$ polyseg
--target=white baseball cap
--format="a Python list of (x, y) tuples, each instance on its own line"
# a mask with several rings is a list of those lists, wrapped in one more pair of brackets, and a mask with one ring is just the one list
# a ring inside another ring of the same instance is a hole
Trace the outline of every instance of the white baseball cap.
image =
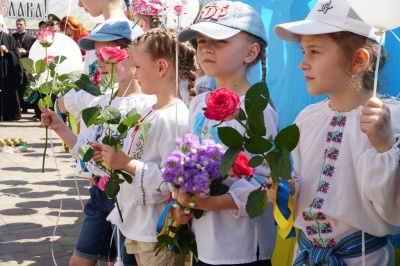
[(367, 37), (378, 42), (379, 42), (381, 37), (375, 33), (379, 30), (372, 27), (365, 23), (349, 5), (346, 0), (318, 0), (308, 15), (305, 20), (281, 24), (275, 26), (274, 31), (278, 38), (285, 40), (294, 41), (300, 40), (301, 35), (315, 35), (331, 33), (345, 31), (352, 32), (359, 35)]

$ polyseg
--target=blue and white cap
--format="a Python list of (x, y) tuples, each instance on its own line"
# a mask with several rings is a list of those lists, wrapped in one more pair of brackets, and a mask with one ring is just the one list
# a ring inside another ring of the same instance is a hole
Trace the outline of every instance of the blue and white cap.
[(132, 41), (136, 38), (140, 36), (144, 33), (142, 29), (138, 26), (136, 22), (134, 22), (127, 20), (112, 20), (114, 21), (105, 22), (103, 26), (95, 33), (85, 37), (79, 39), (78, 44), (81, 50), (95, 50), (95, 42), (104, 42), (113, 41), (124, 38)]
[(268, 43), (264, 26), (262, 19), (256, 10), (250, 6), (241, 2), (223, 1), (217, 1), (206, 4), (201, 11), (198, 19), (195, 23), (179, 33), (178, 38), (179, 41), (187, 41), (196, 37), (198, 33), (213, 39), (220, 40), (229, 38), (237, 34), (241, 31), (247, 32), (260, 38), (265, 41), (266, 45)]

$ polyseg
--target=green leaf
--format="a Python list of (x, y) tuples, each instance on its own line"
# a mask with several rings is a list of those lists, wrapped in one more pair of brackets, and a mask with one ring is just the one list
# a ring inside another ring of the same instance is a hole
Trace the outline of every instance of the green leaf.
[(62, 74), (58, 76), (57, 80), (61, 82), (69, 81), (70, 80), (68, 74)]
[(231, 127), (218, 127), (218, 135), (222, 143), (226, 145), (228, 147), (241, 147), (244, 141), (244, 137), (235, 129)]
[(39, 109), (43, 108), (47, 108), (45, 101), (43, 99), (39, 99), (38, 103), (38, 107)]
[(112, 96), (111, 100), (113, 100), (117, 97), (119, 89), (120, 88), (114, 88), (114, 90), (112, 92)]
[(117, 131), (117, 129), (119, 125), (120, 124), (108, 124), (109, 128), (110, 126), (111, 131)]
[(100, 125), (106, 122), (105, 121), (103, 118), (102, 118), (97, 118), (94, 122), (93, 124), (96, 125)]
[(100, 113), (104, 120), (110, 124), (117, 124), (120, 122), (121, 118), (121, 114), (118, 108), (108, 105)]
[(34, 61), (33, 59), (27, 57), (25, 58), (21, 58), (20, 61), (22, 65), (22, 66), (25, 70), (25, 71), (30, 73), (35, 75), (36, 71), (34, 67), (35, 62)]
[(300, 134), (298, 126), (294, 124), (283, 129), (279, 132), (275, 138), (274, 142), (277, 149), (281, 150), (285, 149), (289, 151), (292, 151), (297, 145), (299, 140)]
[(50, 73), (51, 77), (54, 77), (55, 73), (55, 71), (56, 65), (53, 63), (52, 63), (47, 67), (50, 69)]
[(254, 218), (261, 215), (266, 209), (268, 205), (268, 198), (267, 194), (265, 190), (259, 190), (259, 189), (250, 193), (246, 204), (246, 211), (250, 218)]
[(134, 116), (138, 113), (137, 112), (136, 108), (132, 108), (126, 115), (126, 118), (129, 118)]
[(229, 190), (229, 188), (228, 186), (223, 184), (222, 182), (222, 178), (219, 178), (212, 180), (210, 186), (210, 192), (209, 192), (211, 196), (223, 195), (224, 194)]
[(241, 147), (229, 147), (227, 151), (225, 153), (222, 160), (220, 171), (221, 176), (224, 176), (232, 167), (238, 155), (244, 149)]
[(68, 58), (62, 55), (59, 56), (55, 56), (53, 61), (51, 62), (54, 62), (56, 64), (60, 64), (66, 60)]
[(136, 114), (134, 115), (126, 118), (121, 122), (125, 125), (129, 127), (131, 127), (135, 126), (140, 119), (141, 119), (141, 115), (140, 114)]
[(106, 136), (106, 138), (105, 136), (102, 140), (102, 143), (106, 145), (113, 146), (115, 145), (116, 141), (113, 137)]
[(81, 89), (89, 93), (94, 96), (98, 96), (102, 95), (101, 91), (100, 90), (94, 83), (87, 74), (86, 74), (81, 71), (73, 71), (68, 74), (68, 76), (73, 84), (79, 89)]
[(264, 160), (265, 159), (261, 156), (255, 156), (253, 157), (249, 160), (248, 165), (249, 166), (253, 168), (255, 168), (262, 164)]
[(69, 78), (73, 83), (79, 80), (83, 80), (89, 82), (91, 81), (89, 77), (84, 71), (80, 70), (75, 70), (77, 71), (73, 71), (67, 74)]
[(248, 118), (247, 117), (243, 109), (241, 107), (237, 118), (242, 121), (244, 121)]
[(139, 130), (139, 131), (143, 138), (144, 143), (146, 143), (146, 142), (148, 138), (149, 132), (151, 125), (150, 123), (146, 122), (138, 122)]
[(118, 140), (115, 144), (115, 146), (114, 146), (116, 150), (121, 150), (122, 147), (120, 142)]
[(250, 130), (254, 135), (261, 136), (265, 136), (267, 132), (266, 133), (266, 128), (264, 122), (264, 115), (262, 111), (261, 113), (252, 115), (251, 118), (249, 115), (247, 122)]
[(89, 145), (88, 144), (84, 145), (81, 145), (78, 150), (78, 152), (79, 156), (82, 161), (86, 162), (90, 161), (93, 157), (94, 153), (94, 149)]
[(48, 95), (44, 97), (43, 100), (45, 101), (46, 105), (46, 106), (51, 107), (53, 106), (53, 103), (51, 97)]
[(133, 179), (131, 175), (127, 173), (120, 171), (117, 172), (122, 176), (122, 178), (127, 182), (130, 184), (133, 182)]
[(110, 179), (110, 181), (106, 183), (105, 190), (106, 195), (111, 198), (115, 197), (118, 193), (120, 189), (119, 184), (119, 183), (112, 179)]
[(44, 59), (39, 59), (41, 60), (37, 60), (35, 63), (35, 68), (38, 75), (39, 75), (45, 71), (46, 69), (46, 65), (44, 61), (42, 60)]
[(40, 93), (47, 95), (51, 93), (52, 91), (52, 81), (47, 81), (49, 82), (42, 83), (40, 86), (40, 90), (39, 88)]
[(96, 121), (102, 109), (101, 108), (98, 104), (97, 106), (87, 108), (82, 111), (82, 118), (85, 123), (86, 126), (88, 127), (94, 124), (95, 124)]
[(204, 212), (203, 210), (197, 209), (192, 209), (191, 211), (196, 219), (199, 219), (203, 216)]
[(264, 138), (259, 136), (255, 136), (245, 140), (244, 148), (250, 153), (255, 154), (263, 154), (268, 152), (272, 147), (272, 146), (271, 142)]
[(279, 180), (279, 178), (290, 180), (291, 178), (291, 169), (290, 152), (286, 150), (280, 150), (274, 149), (274, 150), (268, 153), (267, 156), (267, 161), (269, 166), (271, 170), (271, 177), (274, 183), (277, 183)]
[(117, 138), (118, 140), (123, 139), (126, 137), (129, 130), (129, 127), (125, 125), (122, 123), (120, 123), (117, 128), (117, 130), (120, 134)]
[[(111, 88), (111, 74), (103, 75), (100, 81), (99, 88), (100, 86), (100, 90), (103, 94), (108, 90), (106, 89)], [(115, 74), (113, 74), (113, 79), (114, 85), (117, 80), (117, 78)]]
[(261, 113), (263, 113), (264, 109), (267, 107), (269, 100), (269, 93), (266, 82), (260, 82), (251, 86), (249, 90), (247, 92), (245, 96), (245, 109), (248, 117), (250, 118)]

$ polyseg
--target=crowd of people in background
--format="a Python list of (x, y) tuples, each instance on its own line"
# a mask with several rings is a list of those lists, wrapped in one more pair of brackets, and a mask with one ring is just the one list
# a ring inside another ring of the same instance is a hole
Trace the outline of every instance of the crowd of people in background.
[[(9, 28), (6, 30), (12, 32), (11, 36), (15, 39), (19, 56), (19, 58), (24, 58), (29, 57), (29, 52), (36, 39), (36, 35), (41, 31), (49, 30), (55, 33), (63, 33), (70, 37), (77, 43), (79, 39), (89, 35), (89, 33), (83, 25), (73, 16), (65, 17), (61, 20), (55, 15), (49, 13), (48, 20), (38, 22), (38, 29), (26, 29), (26, 20), (23, 18), (17, 18), (16, 20), (15, 29)], [(30, 73), (24, 71), (24, 75), (22, 75), (22, 80), (17, 76), (13, 76), (13, 83), (17, 84), (14, 86), (3, 85), (6, 83), (6, 77), (2, 86), (6, 86), (3, 91), (4, 95), (4, 99), (8, 99), (8, 101), (3, 100), (0, 104), (2, 121), (21, 120), (21, 114), (27, 114), (29, 109), (33, 109), (34, 113), (32, 117), (35, 121), (39, 121), (41, 116), (41, 112), (37, 105), (38, 99), (30, 100), (24, 99), (27, 86), (29, 81)], [(14, 62), (15, 67), (14, 72), (20, 70), (21, 66), (15, 65), (17, 61)], [(12, 49), (14, 43), (9, 44), (6, 40), (4, 43)], [(85, 57), (85, 51), (81, 49), (82, 59), (83, 61)], [(7, 76), (12, 75), (9, 73), (3, 73)], [(4, 19), (1, 25), (5, 24)]]

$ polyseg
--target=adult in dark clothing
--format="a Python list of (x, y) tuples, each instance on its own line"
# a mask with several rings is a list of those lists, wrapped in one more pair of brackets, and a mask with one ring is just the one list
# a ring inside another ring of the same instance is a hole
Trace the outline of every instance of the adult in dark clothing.
[(0, 92), (0, 120), (3, 121), (19, 120), (21, 117), (21, 110), (17, 88), (21, 86), (24, 74), (23, 69), (20, 63), (20, 56), (17, 43), (13, 37), (3, 31), (3, 25), (0, 21)]
[[(26, 25), (26, 20), (23, 18), (19, 18), (16, 20), (16, 24), (17, 32), (12, 33), (13, 38), (17, 41), (17, 44), (19, 52), (22, 58), (28, 57), (31, 47), (36, 40), (36, 37), (25, 31)], [(22, 85), (18, 88), (19, 97), (20, 103), (22, 110), (23, 113), (26, 113), (28, 108), (29, 104), (23, 100), (24, 93), (26, 88), (27, 80), (27, 75), (30, 73), (26, 73), (24, 76)]]

